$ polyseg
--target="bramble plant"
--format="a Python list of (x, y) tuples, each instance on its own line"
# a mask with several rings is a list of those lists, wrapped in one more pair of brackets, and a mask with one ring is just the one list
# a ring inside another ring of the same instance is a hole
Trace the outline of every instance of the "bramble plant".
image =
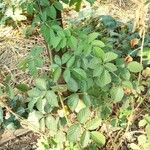
[[(126, 127), (127, 123), (127, 118), (132, 110), (130, 106), (137, 97), (141, 97), (141, 93), (144, 91), (141, 83), (137, 79), (138, 74), (143, 70), (143, 65), (136, 60), (128, 62), (122, 57), (120, 56), (120, 52), (114, 50), (110, 48), (106, 41), (101, 39), (101, 33), (98, 31), (94, 32), (89, 31), (85, 31), (80, 28), (70, 27), (64, 29), (62, 22), (61, 13), (63, 10), (62, 2), (75, 7), (76, 11), (79, 11), (81, 6), (82, 0), (64, 0), (60, 1), (56, 0), (51, 1), (47, 0), (31, 0), (26, 5), (26, 13), (34, 16), (32, 24), (32, 29), (35, 27), (39, 27), (42, 35), (46, 43), (46, 49), (49, 60), (49, 70), (46, 75), (39, 75), (38, 69), (44, 65), (44, 59), (41, 55), (44, 50), (39, 44), (35, 46), (24, 60), (19, 64), (19, 68), (25, 70), (26, 68), (34, 78), (34, 86), (29, 89), (24, 85), (17, 86), (22, 92), (26, 92), (28, 96), (28, 121), (33, 124), (35, 128), (45, 135), (37, 143), (39, 150), (58, 149), (67, 149), (65, 150), (75, 149), (79, 150), (85, 148), (94, 149), (102, 147), (106, 144), (106, 136), (104, 132), (100, 132), (100, 127), (109, 119), (113, 112), (113, 104), (119, 103), (118, 104), (122, 105), (117, 117), (111, 118), (112, 126), (117, 126)], [(95, 0), (86, 0), (92, 4)], [(3, 122), (2, 117), (0, 117), (0, 121)], [(0, 114), (2, 114), (2, 109), (0, 109)]]

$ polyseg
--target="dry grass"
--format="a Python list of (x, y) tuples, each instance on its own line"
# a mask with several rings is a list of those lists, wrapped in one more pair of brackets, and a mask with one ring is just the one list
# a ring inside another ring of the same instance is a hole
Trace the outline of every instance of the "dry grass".
[(64, 17), (65, 21), (69, 22), (71, 17), (72, 21), (73, 20), (76, 18), (84, 17), (88, 17), (94, 14), (94, 16), (106, 15), (110, 15), (115, 18), (124, 23), (127, 23), (129, 21), (133, 21), (133, 20), (135, 16), (136, 4), (134, 3), (130, 0), (125, 1), (123, 0), (106, 0), (108, 1), (101, 0), (97, 0), (93, 6), (91, 7), (89, 3), (85, 3), (83, 4), (81, 12), (78, 15), (78, 13), (74, 11), (69, 11), (73, 9), (72, 8), (68, 8), (68, 6), (65, 7), (66, 11), (66, 13), (64, 13)]
[(18, 69), (18, 66), (19, 62), (23, 60), (34, 45), (39, 45), (45, 47), (44, 45), (43, 38), (40, 36), (33, 36), (29, 38), (26, 38), (23, 33), (23, 28), (22, 30), (14, 29), (10, 27), (2, 27), (1, 25), (0, 30), (0, 71), (1, 69), (0, 74), (2, 74), (3, 77), (9, 74), (11, 75), (14, 83), (21, 82), (28, 82), (29, 77), (28, 74)]

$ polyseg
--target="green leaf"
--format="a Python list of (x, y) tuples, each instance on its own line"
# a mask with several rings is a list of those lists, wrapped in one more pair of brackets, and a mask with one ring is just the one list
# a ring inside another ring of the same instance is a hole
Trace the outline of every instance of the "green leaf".
[(44, 24), (41, 26), (41, 32), (43, 36), (47, 43), (48, 42), (49, 44), (50, 40), (50, 37), (51, 33), (50, 35), (50, 30), (49, 26), (48, 26)]
[(146, 127), (146, 132), (148, 140), (149, 142), (150, 140), (150, 125), (149, 123)]
[(110, 116), (112, 112), (112, 108), (111, 107), (110, 108), (108, 104), (108, 107), (106, 102), (106, 106), (104, 105), (101, 106), (103, 107), (99, 109), (101, 109), (100, 112), (101, 110), (100, 114), (102, 119), (106, 119)]
[(29, 88), (26, 84), (17, 84), (16, 87), (17, 89), (23, 92), (26, 92), (30, 89)]
[(99, 40), (94, 40), (93, 42), (92, 40), (92, 45), (94, 46), (98, 46), (103, 48), (104, 46), (105, 48), (105, 44), (101, 41)]
[(99, 47), (94, 47), (93, 50), (94, 56), (98, 57), (99, 58), (104, 59), (105, 54), (103, 50)]
[(82, 0), (78, 0), (76, 4), (75, 10), (79, 12), (81, 7)]
[(68, 4), (69, 2), (69, 0), (62, 0), (63, 3)]
[[(92, 46), (87, 44), (87, 45), (83, 47), (83, 51), (84, 49), (83, 54), (86, 58), (87, 57), (91, 54), (92, 50)], [(78, 51), (79, 55), (78, 53), (79, 57), (82, 52)], [(82, 44), (82, 43), (81, 42), (81, 44)], [(79, 46), (78, 45), (78, 47), (79, 47)]]
[(97, 0), (87, 0), (91, 5)]
[(37, 75), (38, 71), (34, 60), (32, 60), (28, 62), (28, 67), (30, 74), (34, 76)]
[(40, 131), (45, 132), (45, 118), (40, 119), (40, 123), (39, 121), (40, 127)]
[(76, 94), (71, 94), (73, 95), (69, 96), (67, 103), (69, 107), (72, 111), (74, 111), (78, 104), (79, 100), (79, 96)]
[(115, 99), (115, 102), (117, 102), (121, 101), (124, 95), (124, 92), (122, 87), (112, 87), (112, 89), (110, 91), (111, 97), (114, 101)]
[(53, 29), (51, 28), (50, 27), (48, 32), (49, 32), (50, 39), (49, 44), (53, 46), (54, 49), (58, 46), (62, 38), (58, 36), (56, 36)]
[(70, 0), (69, 5), (70, 6), (74, 5), (77, 1), (78, 0)]
[(61, 92), (62, 93), (67, 91), (67, 85), (65, 84), (60, 84), (58, 85), (50, 87), (52, 88), (52, 91), (57, 92)]
[(101, 76), (102, 72), (103, 74), (104, 68), (104, 67), (100, 65), (97, 65), (95, 69), (93, 71), (93, 77), (96, 77)]
[(41, 67), (43, 64), (44, 63), (43, 58), (39, 57), (37, 58), (39, 59), (34, 59), (34, 64), (35, 62), (36, 67)]
[(106, 141), (106, 140), (105, 136), (101, 133), (97, 131), (93, 131), (92, 133), (91, 131), (91, 138), (99, 147), (100, 145), (100, 147), (105, 145)]
[[(28, 121), (34, 126), (33, 129), (34, 131), (34, 128), (38, 128), (39, 130), (40, 126), (39, 122), (40, 120), (43, 116), (43, 114), (41, 112), (37, 111), (33, 110), (35, 111), (30, 112), (28, 116)], [(32, 128), (32, 127), (31, 126), (31, 128)]]
[(51, 36), (51, 43), (53, 46), (53, 48), (57, 48), (59, 45), (62, 39), (60, 38), (62, 37), (58, 37), (58, 36), (54, 38), (53, 37), (53, 41)]
[(131, 75), (128, 69), (126, 68), (120, 71), (120, 72), (123, 79), (128, 80), (130, 79)]
[(105, 66), (108, 70), (108, 71), (113, 72), (117, 70), (117, 67), (112, 63), (106, 63)]
[(55, 118), (51, 115), (50, 114), (46, 117), (45, 121), (46, 123), (46, 127), (51, 131), (49, 132), (53, 131), (56, 132), (57, 130), (57, 122)]
[(55, 136), (55, 141), (60, 144), (64, 144), (65, 141), (66, 143), (66, 136), (65, 132), (61, 131), (63, 130), (58, 130)]
[(38, 57), (43, 51), (43, 47), (38, 46), (34, 46), (36, 47), (33, 47), (31, 51), (31, 55), (34, 57)]
[(116, 59), (118, 56), (116, 53), (111, 52), (107, 52), (105, 55), (104, 61), (107, 62), (109, 62)]
[(43, 114), (45, 114), (45, 110), (44, 110), (46, 103), (46, 99), (45, 98), (43, 99), (39, 98), (36, 103), (36, 106), (39, 111)]
[(91, 130), (97, 129), (101, 124), (102, 120), (99, 118), (95, 118), (91, 120), (89, 120), (86, 124), (86, 129)]
[(33, 25), (35, 25), (40, 22), (42, 21), (40, 17), (42, 17), (40, 15), (36, 15), (33, 19), (33, 23), (32, 21)]
[(87, 76), (86, 73), (83, 69), (79, 68), (74, 68), (72, 71), (73, 74), (77, 79), (82, 80), (82, 79), (86, 79)]
[(38, 98), (32, 98), (34, 99), (29, 99), (28, 108), (30, 112), (34, 110), (33, 109), (34, 106), (38, 100)]
[(40, 14), (40, 18), (42, 22), (46, 22), (47, 20), (47, 15), (46, 10), (44, 10), (39, 13)]
[(81, 132), (81, 128), (79, 124), (75, 124), (71, 126), (70, 126), (67, 132), (67, 139), (71, 142), (76, 142), (80, 136)]
[(54, 60), (56, 64), (61, 65), (61, 60), (59, 56), (57, 55), (55, 55)]
[(61, 70), (62, 72), (61, 67), (57, 67), (55, 71), (54, 72), (53, 76), (54, 80), (54, 82), (57, 82), (59, 78), (61, 75)]
[(41, 6), (45, 6), (49, 5), (49, 0), (41, 0), (43, 1), (39, 1), (39, 3)]
[(32, 89), (27, 92), (27, 93), (29, 97), (36, 97), (40, 96), (41, 92), (39, 89), (35, 88)]
[(75, 56), (72, 56), (69, 60), (66, 65), (68, 68), (72, 66), (75, 62)]
[[(149, 46), (147, 47), (144, 46), (142, 54), (143, 58), (143, 62), (146, 62), (147, 65), (150, 65), (150, 47)], [(141, 56), (141, 51), (139, 51), (139, 54), (136, 55)], [(146, 1), (148, 2), (149, 1), (150, 2), (149, 0)]]
[(110, 73), (106, 70), (105, 69), (99, 78), (98, 77), (97, 84), (98, 86), (103, 87), (110, 83), (111, 81), (111, 77)]
[(122, 83), (123, 87), (129, 88), (132, 89), (133, 87), (132, 83), (129, 81), (123, 81)]
[(77, 49), (78, 39), (77, 41), (76, 37), (72, 36), (70, 38), (69, 36), (68, 43), (71, 49), (76, 50)]
[(145, 115), (144, 118), (147, 122), (149, 125), (150, 123), (150, 116), (149, 115)]
[(56, 10), (53, 5), (51, 6), (46, 9), (47, 15), (48, 16), (52, 18), (53, 19), (57, 18), (56, 17)]
[(35, 85), (38, 89), (42, 90), (46, 90), (47, 89), (46, 82), (45, 80), (41, 78), (37, 78), (35, 81)]
[(8, 125), (7, 123), (5, 128), (9, 130), (15, 130), (16, 128), (14, 123), (12, 122), (8, 122)]
[(17, 108), (17, 112), (15, 112), (19, 115), (23, 115), (25, 113), (25, 109), (27, 109), (23, 106), (21, 106)]
[(90, 132), (88, 131), (84, 131), (81, 137), (81, 141), (80, 139), (81, 143), (81, 144), (83, 148), (87, 147), (89, 142), (90, 142)]
[(33, 3), (29, 3), (27, 6), (27, 12), (30, 16), (31, 15), (34, 13), (34, 7)]
[[(57, 36), (58, 37), (55, 33), (55, 31), (52, 27), (51, 29), (48, 25), (49, 29), (49, 32), (48, 30), (49, 35), (48, 35), (50, 38), (50, 43), (48, 44), (53, 45), (53, 47), (57, 47), (57, 46), (59, 43), (61, 39), (59, 40), (57, 40)], [(56, 46), (54, 46), (54, 45), (55, 45)]]
[(106, 28), (110, 29), (114, 29), (113, 30), (117, 27), (117, 22), (112, 16), (108, 15), (103, 15), (100, 17), (102, 22)]
[(67, 70), (66, 68), (63, 74), (64, 79), (66, 82), (70, 82), (69, 81), (71, 77), (70, 71), (67, 67)]
[[(77, 48), (76, 50), (75, 48), (74, 55), (76, 55), (80, 56), (84, 48), (84, 46), (83, 41), (79, 41)], [(87, 50), (86, 47), (85, 50)], [(85, 53), (84, 55), (86, 55)]]
[(63, 6), (59, 1), (55, 1), (54, 4), (55, 8), (58, 10), (62, 11), (63, 10)]
[(67, 43), (66, 44), (67, 40), (66, 38), (62, 38), (62, 39), (58, 47), (63, 48), (65, 48)]
[(94, 33), (90, 33), (88, 36), (88, 42), (90, 43), (96, 39), (99, 35), (99, 33), (97, 32), (92, 32)]
[(135, 61), (130, 62), (127, 66), (127, 68), (128, 68), (130, 72), (137, 73), (143, 70), (143, 68), (142, 64), (139, 63)]
[[(96, 144), (92, 143), (90, 143), (89, 148), (89, 150), (97, 150), (97, 148)], [(88, 0), (88, 1), (89, 1), (90, 0)]]
[(65, 33), (63, 30), (58, 30), (57, 33), (57, 35), (61, 37), (62, 39), (66, 39), (65, 36), (66, 38)]
[(79, 100), (77, 107), (75, 108), (75, 112), (78, 113), (79, 113), (80, 110), (86, 107), (86, 106), (83, 102), (82, 100)]
[(88, 63), (89, 68), (94, 69), (99, 66), (100, 65), (98, 64), (102, 62), (98, 59), (100, 58), (95, 57), (94, 58), (90, 60), (89, 65)]
[(71, 54), (66, 52), (66, 54), (65, 52), (62, 56), (62, 64), (64, 64), (70, 59), (71, 55)]
[(91, 107), (91, 100), (89, 95), (88, 94), (84, 94), (83, 97), (83, 101), (85, 105), (89, 107), (90, 105)]
[(60, 31), (64, 31), (63, 30), (61, 26), (57, 24), (53, 24), (51, 27), (53, 31), (54, 30), (56, 32)]
[(65, 30), (64, 28), (65, 37), (70, 37), (71, 36), (71, 32), (70, 29), (66, 28)]
[(84, 123), (88, 120), (90, 115), (90, 111), (89, 108), (86, 107), (86, 108), (81, 109), (77, 115), (77, 118), (80, 123)]
[(12, 86), (8, 85), (7, 87), (6, 85), (6, 91), (9, 97), (9, 98), (13, 99), (15, 95), (14, 92), (14, 90)]
[(140, 127), (144, 127), (147, 123), (145, 119), (143, 119), (139, 121), (138, 126)]
[(120, 68), (124, 68), (125, 66), (125, 62), (123, 58), (117, 58), (115, 62), (116, 63), (116, 67), (117, 66)]
[(77, 92), (78, 88), (79, 90), (78, 83), (72, 78), (71, 77), (67, 83), (68, 90), (73, 92)]
[(53, 107), (58, 107), (58, 103), (57, 96), (54, 92), (55, 91), (49, 91), (51, 90), (47, 91), (46, 96), (46, 98), (49, 104)]

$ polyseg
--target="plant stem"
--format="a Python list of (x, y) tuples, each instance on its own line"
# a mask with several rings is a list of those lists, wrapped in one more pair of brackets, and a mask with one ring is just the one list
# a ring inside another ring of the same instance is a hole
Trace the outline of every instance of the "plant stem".
[(127, 134), (130, 128), (131, 123), (132, 125), (134, 115), (135, 113), (141, 105), (145, 98), (146, 97), (141, 98), (143, 97), (139, 97), (138, 100), (140, 100), (140, 101), (136, 107), (134, 108), (133, 106), (132, 111), (129, 117), (127, 125), (125, 132), (120, 139), (121, 139), (121, 140), (116, 150), (118, 150), (120, 147), (126, 134)]
[(52, 54), (48, 44), (47, 44), (45, 40), (46, 49), (50, 63), (51, 65), (53, 63)]
[(70, 122), (68, 119), (66, 112), (64, 103), (62, 99), (61, 94), (62, 93), (58, 92), (59, 100), (60, 98), (61, 105), (63, 109), (64, 115), (66, 119), (68, 125), (69, 127), (71, 123)]
[[(141, 47), (140, 52), (141, 50), (140, 57), (140, 63), (142, 66), (143, 60), (143, 50), (144, 46), (145, 34), (145, 28), (143, 29), (142, 42)], [(141, 73), (140, 71), (138, 78), (138, 84), (140, 81), (141, 77)]]
[(17, 114), (13, 111), (11, 109), (6, 102), (8, 100), (4, 99), (6, 98), (0, 97), (0, 103), (1, 101), (0, 106), (5, 107), (7, 111), (13, 115), (20, 121), (20, 125), (24, 128), (34, 131), (40, 135), (42, 136), (46, 135), (44, 133), (40, 132), (41, 131), (37, 128), (31, 123), (26, 119), (25, 119), (19, 115)]

